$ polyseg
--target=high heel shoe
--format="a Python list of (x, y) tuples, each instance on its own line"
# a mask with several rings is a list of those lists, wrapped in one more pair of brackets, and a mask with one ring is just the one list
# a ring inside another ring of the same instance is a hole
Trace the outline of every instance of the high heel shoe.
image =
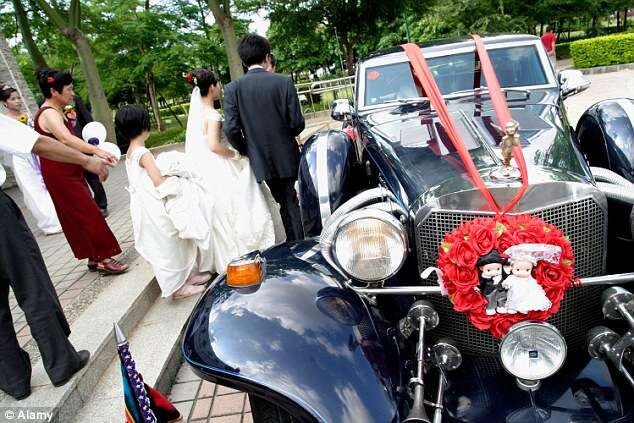
[(206, 289), (204, 285), (189, 285), (185, 284), (175, 292), (171, 295), (173, 300), (177, 300), (189, 297), (198, 294), (202, 292)]

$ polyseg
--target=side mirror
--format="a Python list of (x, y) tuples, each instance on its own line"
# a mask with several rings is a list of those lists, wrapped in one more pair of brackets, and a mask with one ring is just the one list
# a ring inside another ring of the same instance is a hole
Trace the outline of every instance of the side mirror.
[(589, 80), (585, 78), (581, 71), (577, 70), (563, 70), (558, 75), (561, 92), (561, 94), (564, 99), (570, 96), (586, 90), (591, 84)]
[(331, 108), (331, 112), (330, 114), (332, 119), (338, 121), (342, 121), (349, 120), (353, 112), (353, 110), (350, 101), (347, 99), (338, 99), (332, 102)]

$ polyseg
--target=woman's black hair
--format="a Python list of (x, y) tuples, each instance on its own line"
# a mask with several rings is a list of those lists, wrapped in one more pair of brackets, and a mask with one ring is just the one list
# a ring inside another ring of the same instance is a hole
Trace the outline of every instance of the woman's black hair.
[(238, 48), (238, 53), (241, 60), (246, 67), (264, 62), (267, 55), (271, 53), (270, 43), (266, 38), (256, 34), (250, 34), (243, 37), (240, 41)]
[(136, 105), (126, 105), (117, 111), (115, 118), (115, 126), (117, 137), (117, 143), (122, 151), (125, 151), (129, 147), (130, 141), (143, 133), (150, 130), (150, 120), (148, 112), (143, 107)]
[(40, 89), (45, 98), (51, 98), (52, 96), (51, 89), (54, 89), (60, 93), (62, 92), (64, 87), (73, 84), (73, 79), (69, 72), (50, 69), (40, 68), (36, 74)]
[(201, 94), (203, 97), (208, 95), (210, 86), (215, 85), (219, 82), (217, 75), (213, 71), (206, 69), (201, 68), (190, 72), (187, 77), (187, 81), (192, 85), (199, 87)]
[(12, 93), (17, 91), (16, 89), (7, 85), (1, 85), (0, 88), (0, 101), (5, 102), (9, 99)]

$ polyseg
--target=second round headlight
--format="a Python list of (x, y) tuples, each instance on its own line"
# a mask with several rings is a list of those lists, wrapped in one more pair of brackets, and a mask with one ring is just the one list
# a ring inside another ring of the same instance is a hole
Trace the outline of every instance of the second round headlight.
[(341, 268), (351, 277), (363, 281), (376, 281), (383, 280), (393, 275), (400, 269), (404, 262), (408, 251), (408, 244), (405, 230), (400, 221), (390, 214), (380, 210), (364, 209), (351, 213), (341, 222), (333, 243), (333, 254)]
[(502, 340), (500, 346), (500, 356), (503, 367), (514, 376), (521, 379), (532, 381), (537, 381), (550, 376), (559, 370), (564, 363), (567, 352), (566, 342), (558, 330), (553, 326), (547, 323), (538, 321), (525, 321), (513, 325)]

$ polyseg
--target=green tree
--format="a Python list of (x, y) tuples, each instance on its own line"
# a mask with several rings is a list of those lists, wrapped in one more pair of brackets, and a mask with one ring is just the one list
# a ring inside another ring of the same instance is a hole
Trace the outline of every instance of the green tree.
[(45, 59), (34, 40), (27, 14), (21, 0), (12, 0), (13, 7), (15, 12), (16, 20), (19, 28), (26, 48), (35, 66), (39, 68), (44, 68), (48, 67)]
[(81, 6), (79, 0), (71, 0), (68, 10), (63, 10), (59, 4), (55, 3), (51, 5), (44, 0), (37, 0), (39, 5), (52, 24), (67, 38), (71, 41), (76, 51), (83, 69), (87, 84), (90, 101), (95, 119), (101, 122), (106, 127), (109, 139), (114, 139), (115, 135), (112, 113), (109, 107), (102, 85), (94, 55), (88, 39), (83, 33), (80, 28), (81, 18)]
[(234, 21), (231, 10), (230, 0), (208, 0), (208, 4), (214, 16), (216, 24), (220, 27), (223, 35), (224, 43), (230, 74), (232, 80), (236, 79), (244, 74), (241, 61), (238, 55), (237, 48), (238, 45)]

